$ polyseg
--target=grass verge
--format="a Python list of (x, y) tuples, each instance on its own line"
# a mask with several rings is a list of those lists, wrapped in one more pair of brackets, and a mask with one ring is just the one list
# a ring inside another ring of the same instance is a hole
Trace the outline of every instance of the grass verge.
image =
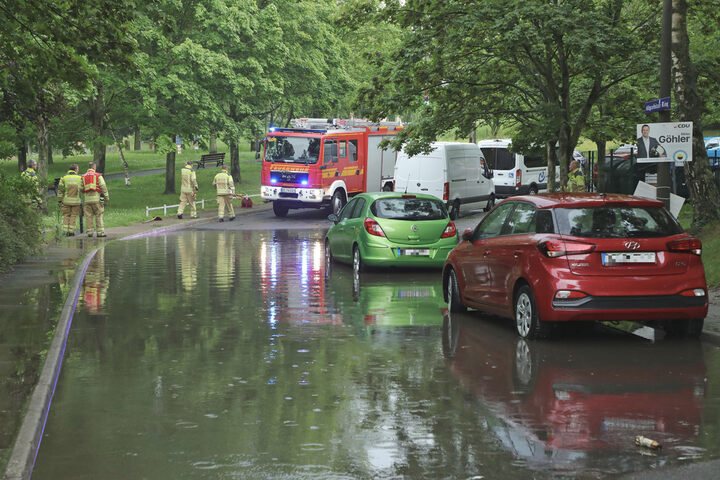
[[(177, 193), (165, 194), (165, 173), (130, 177), (131, 185), (126, 187), (124, 178), (107, 179), (110, 201), (105, 211), (104, 220), (106, 228), (127, 225), (147, 220), (144, 208), (178, 204), (181, 178), (180, 170), (187, 159), (194, 160), (200, 158), (201, 153), (189, 152), (176, 157), (176, 166), (175, 185)], [(260, 189), (261, 164), (249, 150), (240, 151), (240, 167), (241, 183), (236, 185), (237, 193), (258, 194)], [(217, 198), (212, 184), (213, 177), (221, 170), (215, 167), (210, 167), (197, 170), (197, 178), (199, 189), (197, 200), (209, 200)], [(160, 168), (165, 168), (165, 156), (157, 153), (135, 152), (137, 162), (133, 162), (128, 158), (132, 171)], [(87, 164), (92, 158), (88, 155), (81, 155), (58, 160), (51, 167), (49, 177), (64, 175), (71, 163), (77, 163), (81, 166), (80, 173), (84, 172)], [(48, 202), (48, 214), (43, 217), (43, 227), (46, 231), (59, 232), (58, 225), (62, 222), (55, 197), (49, 197)], [(118, 155), (114, 160), (112, 154), (108, 154), (106, 171), (110, 174), (123, 172)], [(161, 210), (150, 211), (150, 217), (163, 214)], [(168, 210), (168, 215), (175, 215), (176, 209)]]

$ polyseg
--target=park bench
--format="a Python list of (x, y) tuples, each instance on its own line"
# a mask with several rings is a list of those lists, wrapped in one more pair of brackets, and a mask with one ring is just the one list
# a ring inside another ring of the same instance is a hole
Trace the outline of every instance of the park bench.
[(217, 167), (218, 167), (224, 164), (224, 160), (225, 152), (215, 153), (205, 154), (201, 156), (200, 160), (196, 161), (197, 168), (205, 168), (206, 163), (210, 163), (215, 162)]

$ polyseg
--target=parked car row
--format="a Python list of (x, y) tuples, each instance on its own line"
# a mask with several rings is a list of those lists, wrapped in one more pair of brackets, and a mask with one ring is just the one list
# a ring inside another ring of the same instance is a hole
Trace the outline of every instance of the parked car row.
[(685, 233), (677, 221), (658, 201), (624, 195), (606, 194), (556, 194), (515, 196), (501, 201), (472, 229), (465, 230), (459, 242), (457, 230), (444, 201), (430, 194), (395, 192), (359, 194), (346, 205), (340, 213), (329, 217), (334, 223), (326, 235), (326, 254), (330, 259), (350, 263), (357, 273), (367, 266), (441, 267), (444, 296), (451, 313), (472, 308), (514, 320), (517, 332), (523, 338), (541, 338), (549, 335), (554, 325), (570, 322), (592, 322), (612, 320), (632, 320), (663, 328), (668, 336), (700, 336), (708, 307), (707, 287), (701, 257), (701, 241)]
[(496, 199), (521, 194), (535, 194), (547, 191), (547, 166), (543, 154), (529, 155), (511, 152), (511, 141), (507, 139), (482, 140), (476, 144), (453, 142), (436, 142), (431, 145), (432, 150), (428, 153), (410, 156), (402, 151), (398, 153), (394, 170), (394, 192), (430, 194), (443, 200), (448, 208), (451, 220), (457, 218), (462, 209), (483, 207), (487, 212), (494, 204)]

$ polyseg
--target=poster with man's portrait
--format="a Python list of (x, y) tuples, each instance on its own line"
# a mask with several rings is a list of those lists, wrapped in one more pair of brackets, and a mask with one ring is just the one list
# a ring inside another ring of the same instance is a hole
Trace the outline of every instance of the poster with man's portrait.
[(637, 124), (637, 134), (636, 151), (637, 162), (643, 163), (656, 162), (687, 162), (692, 160), (692, 122), (680, 122), (676, 123), (661, 123)]

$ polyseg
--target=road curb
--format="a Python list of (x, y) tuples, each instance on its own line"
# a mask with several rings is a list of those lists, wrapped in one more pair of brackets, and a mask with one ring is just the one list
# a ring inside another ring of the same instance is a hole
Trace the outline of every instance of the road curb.
[(29, 405), (13, 447), (3, 478), (7, 480), (25, 480), (31, 477), (50, 407), (61, 368), (67, 341), (79, 294), (86, 271), (90, 262), (101, 247), (97, 247), (85, 256), (75, 274), (72, 281), (71, 288), (61, 312), (56, 328), (56, 332), (50, 346), (37, 384), (31, 397)]
[(717, 346), (720, 346), (720, 334), (714, 332), (710, 332), (704, 331), (701, 334), (700, 339), (708, 343), (711, 343)]

